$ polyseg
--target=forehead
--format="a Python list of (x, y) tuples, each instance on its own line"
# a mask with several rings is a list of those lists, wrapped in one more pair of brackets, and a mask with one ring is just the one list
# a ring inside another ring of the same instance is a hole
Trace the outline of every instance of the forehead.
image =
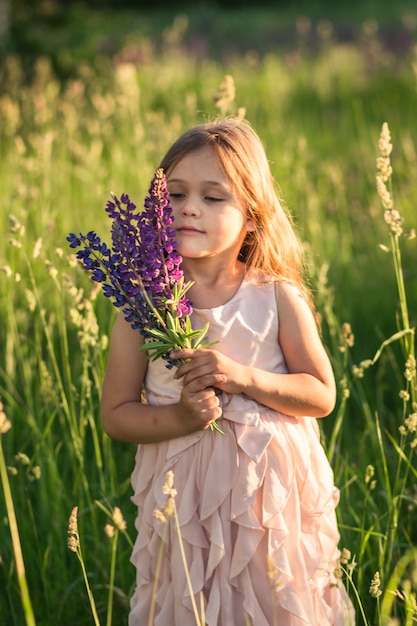
[(189, 152), (180, 158), (176, 164), (172, 168), (168, 174), (168, 182), (178, 180), (210, 180), (220, 182), (224, 184), (230, 182), (224, 171), (214, 148), (210, 146), (203, 147)]

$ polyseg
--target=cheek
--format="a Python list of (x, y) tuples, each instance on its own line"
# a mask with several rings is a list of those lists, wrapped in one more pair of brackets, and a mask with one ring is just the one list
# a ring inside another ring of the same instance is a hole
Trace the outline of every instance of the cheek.
[(171, 199), (170, 203), (172, 210), (172, 216), (175, 223), (176, 218), (180, 215), (180, 210), (178, 204), (180, 204), (176, 201), (172, 201)]

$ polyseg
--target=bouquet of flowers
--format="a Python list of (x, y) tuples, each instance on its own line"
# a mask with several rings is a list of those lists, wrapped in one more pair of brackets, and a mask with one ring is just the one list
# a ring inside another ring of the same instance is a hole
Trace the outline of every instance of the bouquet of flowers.
[[(178, 366), (181, 362), (171, 360), (169, 354), (173, 350), (214, 345), (204, 342), (208, 329), (208, 323), (202, 329), (192, 330), (190, 318), (192, 306), (187, 294), (193, 282), (185, 282), (180, 266), (182, 259), (176, 250), (175, 231), (172, 226), (173, 220), (164, 170), (160, 168), (155, 171), (144, 205), (144, 210), (139, 211), (127, 194), (122, 194), (119, 200), (113, 193), (106, 206), (106, 211), (112, 220), (111, 235), (111, 248), (92, 230), (85, 235), (70, 233), (67, 239), (71, 248), (79, 248), (76, 255), (93, 281), (101, 283), (104, 295), (111, 299), (114, 306), (122, 310), (126, 320), (144, 336), (146, 342), (139, 350), (146, 351), (149, 359), (154, 360), (161, 358), (167, 361), (166, 367)], [(221, 429), (214, 422), (212, 428)]]

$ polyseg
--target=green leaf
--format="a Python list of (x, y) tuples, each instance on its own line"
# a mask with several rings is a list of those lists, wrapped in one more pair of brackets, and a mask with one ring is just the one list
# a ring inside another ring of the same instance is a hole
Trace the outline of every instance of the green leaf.
[(204, 338), (207, 334), (209, 326), (209, 323), (207, 323), (201, 330), (197, 339), (194, 343), (193, 346), (194, 348), (198, 348), (201, 344)]
[(151, 342), (147, 342), (140, 347), (139, 350), (141, 352), (162, 348), (166, 348), (167, 349), (169, 348), (171, 344), (166, 342), (160, 341), (149, 341)]

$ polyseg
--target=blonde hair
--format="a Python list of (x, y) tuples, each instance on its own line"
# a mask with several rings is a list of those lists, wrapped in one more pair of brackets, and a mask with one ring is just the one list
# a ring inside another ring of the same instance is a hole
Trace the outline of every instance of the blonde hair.
[(248, 269), (256, 269), (274, 280), (287, 280), (297, 286), (311, 306), (311, 297), (304, 280), (303, 248), (300, 240), (295, 231), (293, 221), (289, 212), (279, 199), (275, 182), (273, 178), (263, 144), (248, 122), (234, 118), (200, 124), (188, 130), (175, 141), (163, 158), (160, 165), (168, 175), (184, 156), (207, 146), (213, 147), (222, 168), (232, 184), (236, 192), (243, 200), (246, 205), (248, 214), (255, 227), (254, 232), (248, 232), (240, 250), (239, 259), (245, 263)]

